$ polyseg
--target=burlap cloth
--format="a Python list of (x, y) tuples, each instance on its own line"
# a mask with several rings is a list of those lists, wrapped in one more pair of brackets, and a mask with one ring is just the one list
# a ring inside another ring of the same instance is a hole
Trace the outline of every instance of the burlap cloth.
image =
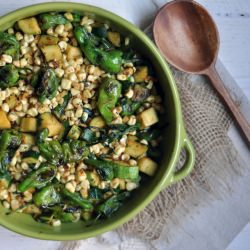
[[(181, 72), (171, 67), (179, 92), (186, 129), (196, 151), (196, 161), (194, 169), (190, 176), (186, 177), (184, 180), (165, 189), (141, 212), (133, 219), (115, 231), (93, 239), (87, 240), (90, 244), (100, 243), (103, 249), (155, 249), (154, 242), (160, 237), (164, 236), (170, 242), (175, 229), (180, 226), (183, 218), (189, 215), (193, 208), (203, 203), (206, 204), (218, 198), (224, 199), (229, 190), (233, 179), (240, 175), (243, 170), (239, 160), (239, 156), (230, 139), (227, 134), (229, 126), (232, 121), (225, 106), (222, 104), (217, 95), (204, 76), (195, 76)], [(81, 241), (63, 243), (60, 249), (69, 250), (74, 249), (95, 249), (84, 244), (84, 248)], [(184, 151), (178, 164), (181, 166), (186, 157)], [(113, 247), (111, 247), (119, 242), (119, 248), (113, 248)]]

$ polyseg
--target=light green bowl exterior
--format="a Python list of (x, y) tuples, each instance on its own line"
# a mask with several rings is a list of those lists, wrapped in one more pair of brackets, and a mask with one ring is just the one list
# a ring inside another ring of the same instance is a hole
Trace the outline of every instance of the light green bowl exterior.
[[(70, 11), (89, 15), (98, 20), (105, 22), (109, 24), (122, 33), (130, 37), (132, 45), (144, 55), (150, 59), (153, 64), (162, 89), (164, 93), (164, 104), (168, 119), (169, 125), (163, 132), (163, 139), (164, 155), (158, 171), (156, 175), (148, 184), (139, 188), (131, 199), (116, 213), (111, 218), (101, 221), (96, 224), (86, 228), (83, 222), (64, 224), (60, 227), (53, 227), (34, 221), (31, 216), (17, 213), (6, 214), (7, 210), (0, 204), (0, 224), (5, 227), (15, 232), (31, 237), (48, 240), (75, 240), (93, 237), (116, 228), (131, 219), (138, 213), (145, 208), (145, 206), (153, 200), (161, 190), (171, 184), (180, 180), (190, 173), (194, 164), (194, 150), (191, 143), (187, 137), (185, 132), (182, 118), (180, 101), (175, 83), (170, 70), (168, 66), (151, 40), (139, 29), (124, 19), (108, 11), (95, 7), (87, 5), (75, 3), (58, 2), (56, 3), (47, 3), (30, 6), (17, 10), (0, 18), (0, 30), (5, 30), (10, 27), (18, 20), (44, 12), (55, 11)], [(175, 165), (179, 158), (180, 152), (183, 147), (187, 152), (187, 160), (183, 168), (175, 173)]]

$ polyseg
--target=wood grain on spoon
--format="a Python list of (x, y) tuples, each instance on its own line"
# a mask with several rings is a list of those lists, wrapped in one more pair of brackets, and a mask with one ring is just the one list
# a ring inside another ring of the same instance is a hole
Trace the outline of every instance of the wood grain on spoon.
[(215, 68), (215, 65), (218, 53), (219, 45), (219, 34), (213, 19), (203, 7), (194, 1), (182, 0), (177, 0), (169, 3), (162, 7), (158, 13), (155, 20), (153, 30), (154, 38), (157, 45), (168, 62), (169, 62), (177, 68), (188, 73), (203, 74), (207, 75), (210, 79), (214, 87), (217, 91), (219, 95), (228, 107), (245, 136), (247, 140), (248, 144), (250, 144), (250, 125), (241, 112), (231, 97), (228, 91), (219, 76)]

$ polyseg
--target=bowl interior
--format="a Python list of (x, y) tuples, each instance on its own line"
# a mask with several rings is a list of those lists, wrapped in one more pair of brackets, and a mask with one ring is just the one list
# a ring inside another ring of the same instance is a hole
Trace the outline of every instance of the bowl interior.
[(164, 99), (165, 115), (169, 125), (162, 132), (163, 141), (162, 148), (164, 155), (157, 173), (155, 177), (145, 185), (140, 187), (118, 212), (108, 219), (100, 221), (90, 226), (86, 226), (83, 222), (64, 224), (60, 227), (53, 227), (40, 223), (34, 221), (31, 216), (15, 213), (8, 214), (6, 210), (0, 204), (0, 224), (12, 230), (25, 235), (41, 239), (62, 240), (70, 240), (88, 238), (112, 229), (120, 225), (131, 218), (148, 204), (168, 181), (178, 156), (181, 118), (178, 96), (171, 74), (168, 67), (153, 44), (141, 31), (131, 24), (123, 19), (111, 13), (98, 8), (86, 5), (69, 3), (50, 3), (44, 4), (36, 5), (22, 9), (5, 16), (0, 19), (0, 30), (5, 30), (13, 25), (15, 21), (26, 17), (35, 15), (43, 12), (54, 11), (69, 11), (76, 12), (83, 15), (88, 15), (100, 21), (110, 24), (113, 28), (130, 37), (132, 47), (133, 47), (152, 62), (163, 93)]

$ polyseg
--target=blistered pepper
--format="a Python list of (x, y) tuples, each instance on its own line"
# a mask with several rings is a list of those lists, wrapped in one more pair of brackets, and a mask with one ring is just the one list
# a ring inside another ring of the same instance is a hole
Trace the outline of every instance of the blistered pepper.
[(77, 41), (78, 42), (81, 49), (89, 61), (93, 64), (98, 65), (104, 70), (111, 73), (117, 73), (121, 70), (122, 60), (122, 51), (114, 49), (107, 51), (103, 50), (97, 46), (97, 45), (90, 36), (85, 27), (79, 26), (77, 26), (74, 30), (74, 34)]
[(19, 72), (17, 68), (13, 65), (11, 64), (9, 64), (0, 68), (0, 88), (3, 89), (11, 87), (16, 86), (19, 79)]
[(65, 24), (69, 22), (63, 15), (59, 14), (48, 14), (47, 13), (39, 15), (39, 19), (42, 24), (41, 27), (42, 30), (46, 30), (50, 28), (52, 28), (56, 26), (61, 24)]
[(112, 110), (113, 110), (121, 94), (121, 83), (114, 79), (110, 78), (104, 78), (101, 84), (99, 92), (97, 105), (98, 105), (99, 112), (100, 112), (102, 116), (108, 124), (112, 122), (113, 116)]
[(81, 194), (76, 193), (72, 193), (66, 189), (64, 189), (66, 188), (62, 189), (62, 193), (65, 197), (76, 205), (77, 205), (85, 209), (89, 209), (87, 210), (93, 209), (93, 206), (89, 200), (85, 199), (84, 198), (79, 195)]
[(50, 99), (50, 100), (54, 98), (56, 94), (59, 85), (59, 81), (53, 68), (42, 68), (35, 76), (31, 81), (32, 82), (32, 86), (35, 88), (37, 96), (39, 97), (39, 101), (42, 103), (44, 102), (46, 98)]
[(40, 167), (36, 170), (35, 170), (29, 174), (28, 175), (18, 186), (18, 190), (21, 192), (24, 192), (30, 188), (33, 187), (38, 189), (43, 187), (50, 183), (54, 178), (56, 173), (56, 167), (57, 166), (45, 163), (44, 163), (40, 165)]
[(14, 35), (9, 34), (4, 32), (0, 32), (0, 55), (2, 54), (6, 54), (11, 56), (12, 58), (17, 59), (19, 56), (19, 51), (20, 47), (19, 43)]
[(59, 193), (54, 185), (50, 185), (43, 188), (38, 192), (34, 195), (33, 199), (35, 204), (38, 206), (44, 206), (53, 205), (58, 203), (61, 201), (61, 197)]

